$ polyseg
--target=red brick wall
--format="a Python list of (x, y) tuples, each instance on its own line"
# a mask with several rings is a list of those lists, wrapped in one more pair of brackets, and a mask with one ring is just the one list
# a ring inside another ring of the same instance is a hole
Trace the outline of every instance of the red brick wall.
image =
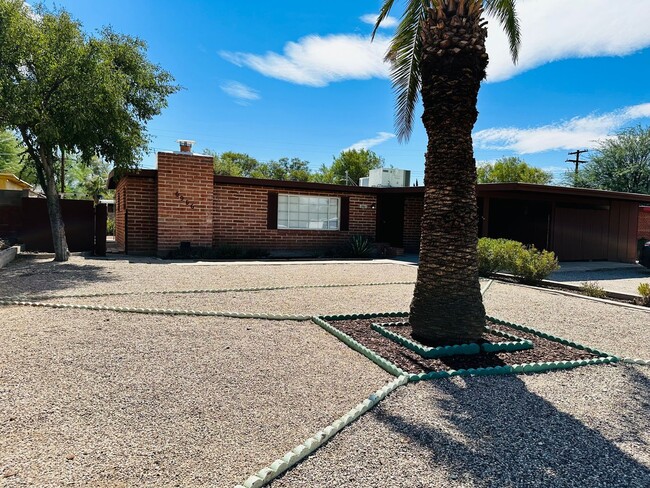
[(126, 187), (126, 181), (128, 177), (124, 177), (117, 184), (114, 195), (115, 203), (114, 220), (115, 218), (115, 240), (117, 247), (123, 250), (125, 249), (125, 209)]
[(637, 237), (639, 238), (643, 237), (650, 240), (650, 207), (641, 207), (639, 210), (639, 219), (638, 224)]
[[(117, 184), (115, 195), (115, 230), (116, 244), (130, 254), (154, 254), (156, 250), (157, 228), (157, 218), (156, 177), (143, 177), (134, 175), (123, 177)], [(128, 229), (125, 227), (128, 219)]]
[(415, 252), (419, 252), (421, 228), (421, 220), (423, 212), (423, 195), (406, 195), (404, 203), (404, 223), (403, 246), (406, 252), (412, 253)]
[[(216, 183), (214, 187), (214, 230), (212, 242), (214, 246), (228, 244), (249, 247), (280, 250), (311, 250), (336, 246), (346, 242), (351, 235), (362, 235), (374, 238), (376, 222), (376, 196), (372, 194), (350, 194), (320, 190), (288, 189), (284, 191), (278, 188)], [(343, 231), (267, 229), (268, 192), (289, 194), (340, 197), (350, 196), (349, 215), (349, 231)]]
[(158, 190), (157, 213), (158, 217), (157, 240), (157, 253), (164, 256), (168, 251), (178, 248), (183, 241), (189, 241), (192, 246), (210, 247), (212, 243), (213, 229), (213, 158), (209, 156), (196, 155), (189, 153), (162, 153), (158, 154)]

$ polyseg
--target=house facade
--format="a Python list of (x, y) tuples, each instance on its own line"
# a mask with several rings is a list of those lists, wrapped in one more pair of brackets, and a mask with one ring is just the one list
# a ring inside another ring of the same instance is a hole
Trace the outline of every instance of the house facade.
[[(269, 180), (213, 175), (213, 157), (191, 153), (186, 146), (184, 151), (158, 153), (158, 170), (141, 170), (129, 172), (118, 179), (111, 175), (108, 188), (115, 188), (115, 214), (116, 242), (126, 253), (164, 256), (183, 245), (210, 247), (225, 245), (267, 249), (273, 251), (311, 251), (336, 247), (346, 242), (354, 235), (363, 235), (381, 243), (410, 252), (418, 252), (424, 187), (378, 188)], [(479, 213), (479, 232), (481, 236), (512, 238), (542, 249), (554, 250), (561, 260), (607, 260), (633, 262), (636, 258), (636, 242), (647, 212), (639, 208), (650, 203), (650, 196), (621, 193), (514, 183), (477, 185)]]

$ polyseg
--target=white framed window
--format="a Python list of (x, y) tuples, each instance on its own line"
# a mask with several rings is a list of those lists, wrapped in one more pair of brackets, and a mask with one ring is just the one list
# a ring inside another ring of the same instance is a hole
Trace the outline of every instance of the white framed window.
[(278, 218), (277, 225), (278, 229), (321, 230), (339, 230), (340, 226), (340, 197), (311, 196), (280, 194), (278, 197)]

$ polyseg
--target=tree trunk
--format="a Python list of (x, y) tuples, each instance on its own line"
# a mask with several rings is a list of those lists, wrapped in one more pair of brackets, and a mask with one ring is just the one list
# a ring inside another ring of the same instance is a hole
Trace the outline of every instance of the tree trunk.
[(486, 31), (481, 25), (480, 14), (470, 17), (460, 17), (445, 11), (441, 13), (431, 10), (423, 35), (422, 80), (421, 94), (424, 106), (423, 122), (428, 136), (428, 145), (425, 160), (425, 181), (424, 208), (421, 227), (421, 243), (418, 273), (410, 314), (410, 322), (413, 328), (413, 338), (430, 345), (471, 341), (480, 337), (485, 327), (485, 312), (480, 291), (477, 257), (478, 225), (476, 194), (476, 170), (473, 155), (471, 132), (477, 117), (476, 103), (481, 80), (485, 77), (487, 62), (484, 46)]
[(51, 161), (43, 151), (41, 151), (41, 161), (46, 182), (45, 192), (46, 190), (47, 205), (53, 240), (53, 245), (55, 253), (55, 261), (67, 261), (69, 257), (69, 253), (62, 216), (59, 196), (57, 189), (53, 167)]

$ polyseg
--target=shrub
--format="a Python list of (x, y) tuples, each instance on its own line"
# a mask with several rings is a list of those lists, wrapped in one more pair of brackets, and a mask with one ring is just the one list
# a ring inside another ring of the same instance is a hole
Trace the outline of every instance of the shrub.
[(585, 295), (592, 297), (599, 298), (607, 298), (607, 292), (595, 282), (590, 282), (588, 281), (581, 284), (580, 292)]
[(482, 276), (488, 276), (499, 271), (512, 271), (515, 258), (522, 248), (522, 244), (516, 241), (502, 239), (480, 238), (477, 249), (478, 253), (478, 260), (479, 274)]
[(369, 238), (359, 235), (354, 235), (350, 237), (350, 238), (346, 246), (344, 253), (347, 257), (358, 258), (365, 258), (369, 257), (372, 253), (373, 248), (371, 240)]
[(106, 228), (107, 226), (106, 234), (110, 236), (113, 236), (115, 232), (115, 221), (116, 220), (108, 218), (106, 222)]
[(554, 271), (560, 268), (554, 253), (546, 250), (538, 251), (534, 246), (526, 247), (522, 245), (517, 254), (514, 261), (514, 265), (510, 272), (527, 283), (533, 283), (544, 279)]
[(637, 289), (638, 292), (641, 296), (641, 304), (646, 306), (650, 306), (650, 283), (640, 283)]

